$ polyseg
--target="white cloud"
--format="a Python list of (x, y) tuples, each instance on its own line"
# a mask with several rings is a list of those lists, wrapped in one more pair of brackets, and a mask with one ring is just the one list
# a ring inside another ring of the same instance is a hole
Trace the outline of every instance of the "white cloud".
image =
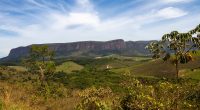
[(80, 13), (72, 12), (67, 15), (59, 14), (53, 14), (49, 16), (50, 20), (52, 20), (53, 25), (51, 27), (55, 29), (64, 29), (69, 27), (78, 25), (79, 27), (79, 25), (95, 27), (99, 25), (100, 20), (98, 16), (96, 14), (90, 13)]
[(39, 7), (47, 8), (45, 5), (41, 4), (34, 0), (27, 0), (28, 2), (35, 5)]
[(166, 7), (168, 8), (161, 9), (161, 10), (157, 12), (157, 16), (160, 17), (167, 18), (165, 19), (170, 19), (184, 16), (188, 14), (188, 13), (180, 9), (172, 7)]
[[(126, 40), (146, 40), (155, 39), (161, 36), (164, 32), (168, 32), (172, 27), (181, 27), (182, 23), (186, 28), (188, 24), (193, 24), (187, 27), (192, 27), (196, 22), (200, 20), (200, 16), (195, 17), (197, 21), (192, 21), (186, 22), (189, 18), (182, 17), (190, 13), (185, 12), (185, 11), (178, 8), (169, 7), (158, 9), (159, 3), (146, 4), (145, 7), (141, 6), (135, 10), (132, 10), (128, 13), (123, 13), (116, 17), (110, 17), (110, 14), (107, 19), (103, 19), (94, 8), (94, 5), (88, 0), (77, 0), (76, 2), (77, 4), (69, 11), (71, 12), (56, 11), (52, 9), (47, 11), (47, 10), (35, 16), (39, 18), (37, 22), (31, 24), (25, 25), (19, 25), (23, 23), (22, 20), (11, 16), (5, 16), (0, 13), (0, 28), (7, 30), (13, 31), (19, 33), (19, 37), (14, 38), (4, 37), (0, 37), (0, 53), (8, 54), (10, 49), (20, 46), (24, 46), (32, 44), (45, 43), (59, 43), (76, 41), (91, 40), (110, 40), (118, 38), (122, 38)], [(152, 25), (149, 29), (144, 26), (163, 20), (175, 19), (173, 18), (180, 18), (180, 21), (174, 23), (156, 26)], [(44, 4), (37, 4), (38, 2), (34, 3), (39, 7), (41, 5), (47, 6)], [(37, 0), (28, 0), (33, 3)], [(136, 10), (137, 10), (139, 14), (135, 14)], [(25, 20), (25, 22), (29, 22)], [(182, 1), (184, 0), (177, 0)], [(181, 29), (177, 28), (175, 29)]]
[(89, 8), (93, 7), (90, 1), (88, 0), (78, 0), (76, 1), (78, 5), (86, 8), (91, 7)]
[(76, 0), (77, 5), (76, 6), (74, 9), (75, 10), (85, 12), (93, 12), (94, 11), (94, 7), (92, 3), (91, 4), (90, 0)]
[(167, 3), (177, 3), (182, 2), (180, 3), (185, 3), (193, 1), (194, 0), (161, 0), (162, 2)]

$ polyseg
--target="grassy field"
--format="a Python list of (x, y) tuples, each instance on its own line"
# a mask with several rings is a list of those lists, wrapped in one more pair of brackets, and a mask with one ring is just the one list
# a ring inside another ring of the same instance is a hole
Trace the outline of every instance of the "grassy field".
[[(137, 76), (148, 76), (163, 77), (167, 77), (171, 78), (174, 77), (176, 70), (175, 71), (175, 66), (169, 62), (165, 62), (161, 60), (149, 60), (143, 61), (143, 60), (141, 61), (132, 61), (132, 64), (125, 67), (115, 68), (111, 69), (111, 71), (118, 73), (131, 74)], [(191, 70), (195, 69), (200, 67), (199, 57), (195, 57), (195, 59), (193, 61), (183, 65), (181, 64), (179, 68), (182, 73), (181, 74), (184, 72), (184, 74), (188, 73), (189, 74), (194, 74), (192, 75), (198, 74), (198, 70), (192, 71)], [(188, 71), (182, 71), (186, 69), (188, 69)]]
[(184, 69), (186, 70), (182, 70), (181, 73), (181, 77), (186, 78), (190, 78), (200, 80), (200, 69), (192, 69), (194, 70), (188, 69)]
[(57, 73), (58, 71), (63, 72), (70, 73), (74, 71), (78, 71), (84, 68), (84, 67), (71, 61), (67, 61), (69, 62), (65, 62), (60, 65), (59, 64), (56, 68)]
[[(71, 73), (78, 71), (80, 71), (85, 68), (83, 67), (90, 68), (94, 68), (100, 70), (104, 70), (108, 69), (113, 72), (119, 74), (127, 74), (139, 77), (165, 77), (171, 78), (174, 77), (175, 73), (175, 67), (169, 62), (165, 62), (161, 60), (152, 60), (151, 58), (147, 57), (130, 57), (112, 56), (108, 56), (106, 57), (95, 59), (87, 59), (80, 61), (67, 61), (56, 66), (56, 71), (58, 72)], [(193, 61), (188, 63), (189, 64), (180, 65), (180, 76), (197, 79), (200, 79), (199, 76), (199, 70), (195, 68), (200, 68), (200, 64), (199, 60), (200, 60), (198, 53), (193, 55), (195, 56), (195, 57)], [(19, 71), (27, 71), (25, 70), (27, 69), (22, 66), (10, 66), (8, 67)], [(109, 68), (106, 67), (109, 66)]]
[[(57, 72), (61, 72), (70, 73), (74, 71), (79, 71), (84, 68), (84, 67), (74, 62), (70, 61), (67, 61), (61, 64), (56, 66), (56, 70)], [(17, 71), (20, 71), (23, 72), (28, 70), (24, 67), (22, 66), (8, 66), (9, 68), (14, 69)]]
[(25, 67), (21, 66), (7, 66), (10, 68), (14, 69), (18, 71), (27, 71), (27, 69)]

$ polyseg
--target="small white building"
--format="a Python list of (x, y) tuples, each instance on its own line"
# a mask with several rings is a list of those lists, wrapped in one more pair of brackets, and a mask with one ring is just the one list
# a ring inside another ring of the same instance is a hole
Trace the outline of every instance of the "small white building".
[(111, 69), (112, 67), (113, 66), (107, 65), (106, 64), (106, 69)]

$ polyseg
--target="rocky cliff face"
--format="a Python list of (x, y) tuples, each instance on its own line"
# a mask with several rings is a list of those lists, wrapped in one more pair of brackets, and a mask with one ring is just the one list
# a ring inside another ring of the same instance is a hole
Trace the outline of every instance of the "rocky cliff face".
[[(145, 55), (149, 53), (147, 52), (149, 51), (145, 50), (145, 46), (151, 41), (134, 41), (136, 42), (131, 41), (125, 42), (124, 40), (120, 39), (117, 40), (107, 41), (106, 42), (92, 41), (75, 42), (69, 43), (63, 43), (45, 44), (39, 44), (42, 45), (48, 45), (51, 50), (55, 51), (56, 55), (57, 58), (70, 57), (79, 57), (83, 56), (90, 57), (95, 57), (107, 55), (114, 54), (129, 56), (140, 55)], [(19, 47), (11, 50), (8, 56), (0, 60), (1, 61), (7, 61), (18, 60), (28, 55), (31, 47), (31, 45), (29, 46), (23, 47)]]

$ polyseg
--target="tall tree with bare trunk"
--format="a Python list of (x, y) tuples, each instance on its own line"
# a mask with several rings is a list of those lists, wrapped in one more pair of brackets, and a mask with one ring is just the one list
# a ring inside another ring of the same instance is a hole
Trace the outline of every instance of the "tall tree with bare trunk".
[(35, 45), (31, 46), (31, 48), (30, 53), (28, 58), (26, 59), (25, 60), (26, 67), (30, 70), (30, 72), (34, 73), (38, 73), (39, 74), (39, 78), (41, 82), (44, 82), (46, 79), (46, 75), (48, 75), (54, 72), (55, 70), (55, 63), (53, 61), (54, 52), (49, 49), (48, 46), (44, 45)]
[(172, 64), (174, 64), (176, 69), (176, 77), (178, 80), (179, 76), (179, 64), (185, 64), (191, 61), (192, 61), (193, 58), (191, 53), (195, 53), (200, 47), (200, 38), (199, 34), (200, 30), (200, 26), (199, 24), (196, 28), (186, 33), (180, 33), (177, 31), (172, 31), (171, 33), (163, 35), (161, 40), (160, 41), (152, 42), (148, 45), (147, 46), (146, 48), (150, 50), (150, 51), (153, 55), (153, 58), (162, 58), (164, 61), (171, 60)]

